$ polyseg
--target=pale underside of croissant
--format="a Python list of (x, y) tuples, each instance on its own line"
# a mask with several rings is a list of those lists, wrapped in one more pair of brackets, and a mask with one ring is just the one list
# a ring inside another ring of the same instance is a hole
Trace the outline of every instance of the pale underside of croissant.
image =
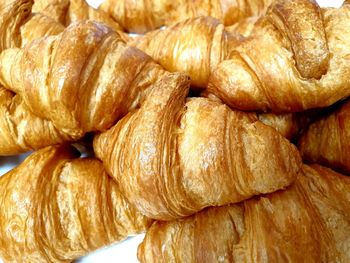
[(321, 163), (335, 169), (346, 172), (348, 175), (350, 172), (350, 143), (349, 145), (350, 137), (350, 104), (348, 100), (347, 102), (334, 112), (333, 112), (311, 124), (303, 134), (299, 142), (299, 149), (304, 159), (311, 162)]
[(148, 54), (156, 61), (162, 65), (166, 70), (174, 72), (185, 72), (190, 76), (192, 86), (199, 88), (206, 88), (210, 74), (227, 56), (240, 39), (239, 37), (225, 31), (225, 27), (217, 19), (210, 17), (200, 17), (198, 18), (190, 19), (171, 26), (163, 30), (159, 30), (153, 31), (130, 42), (130, 45), (134, 46)]
[(272, 1), (270, 0), (252, 0), (248, 1), (236, 0), (230, 0), (226, 1), (218, 0), (197, 0), (193, 1), (181, 0), (170, 1), (166, 0), (157, 1), (153, 0), (143, 0), (139, 1), (123, 0), (107, 0), (102, 3), (101, 9), (108, 13), (125, 28), (129, 32), (143, 33), (160, 27), (164, 25), (168, 25), (185, 20), (189, 18), (195, 18), (201, 16), (210, 16), (215, 18), (225, 25), (231, 25), (245, 18), (252, 16), (257, 16), (263, 13)]
[(350, 94), (350, 50), (349, 45), (350, 31), (348, 26), (350, 22), (350, 6), (345, 4), (340, 9), (325, 9), (321, 10), (315, 2), (310, 0), (285, 1), (281, 0), (272, 5), (266, 16), (257, 22), (251, 36), (234, 48), (229, 60), (223, 61), (212, 74), (209, 80), (208, 91), (216, 95), (231, 107), (246, 110), (271, 110), (277, 112), (293, 112), (307, 109), (327, 106)]
[(210, 208), (186, 219), (169, 222), (157, 222), (152, 225), (138, 251), (138, 256), (141, 262), (181, 262), (185, 263), (196, 262), (200, 263), (209, 262), (257, 262), (261, 263), (268, 262), (344, 262), (350, 262), (350, 178), (336, 173), (326, 168), (316, 165), (309, 167), (304, 165), (303, 172), (294, 184), (285, 191), (280, 191), (264, 196), (251, 199), (240, 204), (222, 207)]
[(45, 148), (31, 155), (19, 166), (0, 178), (0, 201), (1, 205), (0, 216), (0, 257), (8, 262), (69, 262), (96, 249), (121, 240), (132, 234), (139, 233), (145, 230), (151, 222), (139, 213), (120, 193), (117, 186), (104, 170), (102, 163), (95, 159), (77, 159), (72, 148), (63, 146)]
[(127, 46), (121, 39), (119, 35), (103, 25), (89, 21), (84, 21), (73, 24), (67, 28), (60, 35), (41, 38), (27, 44), (23, 49), (6, 49), (0, 56), (0, 80), (4, 87), (17, 93), (21, 96), (28, 108), (36, 115), (41, 118), (52, 121), (55, 127), (62, 132), (78, 138), (90, 131), (104, 131), (113, 125), (115, 121), (137, 106), (148, 88), (168, 73), (164, 70), (149, 57), (137, 49)]
[(175, 73), (154, 86), (139, 109), (129, 114), (109, 130), (95, 137), (94, 142), (94, 149), (97, 157), (102, 160), (109, 173), (115, 178), (126, 197), (146, 216), (162, 220), (168, 220), (190, 215), (208, 206), (214, 206), (237, 202), (258, 194), (272, 192), (286, 187), (293, 182), (301, 166), (300, 158), (296, 148), (272, 128), (265, 125), (258, 121), (255, 114), (233, 111), (223, 104), (204, 98), (195, 98), (185, 101), (189, 87), (189, 80), (178, 73)]

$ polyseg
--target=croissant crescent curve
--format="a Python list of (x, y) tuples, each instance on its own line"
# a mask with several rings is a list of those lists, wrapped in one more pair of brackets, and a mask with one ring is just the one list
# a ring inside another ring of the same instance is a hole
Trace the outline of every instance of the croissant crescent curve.
[(113, 125), (115, 121), (137, 106), (147, 89), (168, 73), (159, 66), (149, 57), (137, 49), (127, 46), (121, 39), (118, 33), (112, 31), (104, 25), (89, 21), (83, 21), (71, 25), (58, 35), (41, 38), (29, 43), (22, 49), (8, 49), (0, 54), (0, 82), (8, 89), (20, 95), (30, 110), (39, 117), (52, 121), (57, 129), (71, 136), (82, 136), (87, 132), (92, 131), (105, 130)]
[(0, 216), (0, 257), (8, 262), (69, 262), (96, 249), (124, 239), (129, 235), (142, 232), (149, 226), (150, 220), (141, 215), (120, 193), (117, 186), (105, 172), (102, 163), (95, 159), (77, 159), (73, 150), (65, 145), (55, 147), (47, 147), (32, 154), (20, 165), (0, 178), (0, 201), (1, 205)]
[(104, 11), (93, 8), (88, 5), (85, 0), (35, 0), (35, 3), (33, 7), (34, 12), (43, 14), (51, 18), (65, 26), (67, 26), (74, 22), (85, 20), (92, 20), (106, 25), (112, 29), (119, 32), (123, 31), (122, 27), (115, 21), (106, 13)]
[(350, 173), (350, 144), (349, 146), (350, 136), (349, 130), (350, 128), (350, 103), (348, 100), (336, 110), (312, 123), (302, 135), (298, 143), (300, 151), (304, 160), (311, 162), (321, 163), (334, 169), (339, 170), (348, 174)]
[(208, 92), (216, 95), (231, 107), (246, 110), (271, 110), (275, 112), (295, 112), (307, 109), (327, 106), (349, 95), (350, 91), (350, 50), (349, 45), (350, 31), (348, 26), (350, 22), (350, 5), (344, 4), (340, 9), (325, 9), (321, 10), (313, 0), (284, 1), (280, 0), (273, 4), (266, 16), (257, 23), (253, 32), (250, 36), (234, 49), (230, 59), (222, 62), (210, 77), (208, 85)]
[(138, 248), (138, 258), (143, 263), (172, 262), (197, 263), (214, 262), (254, 262), (258, 263), (277, 262), (308, 262), (312, 263), (325, 262), (350, 262), (349, 248), (350, 244), (350, 178), (336, 173), (326, 168), (316, 165), (303, 167), (303, 172), (292, 186), (286, 190), (251, 199), (236, 205), (211, 208), (187, 218), (170, 222), (155, 222), (148, 231), (143, 242)]
[(150, 32), (133, 40), (129, 44), (136, 47), (152, 57), (156, 61), (160, 64), (167, 70), (173, 72), (183, 72), (187, 74), (191, 77), (191, 84), (196, 88), (206, 88), (211, 71), (215, 69), (221, 61), (223, 61), (240, 39), (240, 37), (227, 32), (224, 27), (217, 19), (210, 17), (197, 17), (199, 18), (190, 19), (180, 22), (167, 28)]
[(160, 27), (164, 25), (169, 25), (191, 18), (195, 18), (201, 16), (210, 16), (215, 18), (226, 25), (231, 25), (247, 17), (254, 16), (258, 16), (265, 11), (268, 6), (272, 1), (270, 0), (252, 0), (248, 1), (234, 0), (197, 0), (193, 1), (181, 0), (172, 1), (164, 0), (159, 1), (151, 0), (142, 0), (138, 1), (124, 0), (107, 0), (102, 3), (100, 8), (108, 13), (125, 28), (129, 32), (143, 33)]
[(12, 48), (24, 46), (28, 42), (32, 41), (37, 38), (46, 36), (59, 34), (64, 30), (64, 26), (50, 18), (42, 14), (36, 13), (32, 13), (33, 0), (13, 0), (9, 1), (2, 1), (0, 4), (0, 50), (4, 50), (8, 48)]
[(75, 141), (79, 139), (79, 137), (70, 136), (60, 131), (54, 126), (52, 122), (41, 118), (33, 114), (27, 107), (22, 99), (18, 96), (0, 86), (0, 156), (9, 155), (14, 155), (35, 149), (39, 149), (49, 145), (59, 144), (70, 141)]
[[(0, 155), (13, 155), (55, 144), (79, 139), (79, 137), (69, 135), (56, 129), (51, 121), (40, 118), (31, 112), (20, 97), (15, 95), (9, 91), (0, 86)], [(0, 13), (0, 38), (2, 41), (1, 51), (13, 47), (18, 47), (23, 46), (27, 43), (32, 41), (36, 38), (58, 34), (64, 30), (64, 26), (47, 16), (40, 14), (32, 14), (31, 11), (33, 1), (25, 0), (16, 0), (1, 2)]]
[(301, 160), (296, 148), (271, 127), (266, 126), (257, 120), (255, 114), (232, 111), (225, 105), (205, 98), (192, 98), (185, 102), (189, 86), (189, 79), (178, 73), (174, 73), (155, 85), (147, 96), (140, 109), (130, 113), (109, 130), (96, 136), (94, 140), (94, 148), (96, 156), (103, 161), (108, 171), (116, 180), (125, 196), (146, 216), (161, 220), (168, 220), (190, 215), (206, 207), (238, 202), (258, 194), (272, 192), (286, 187), (293, 182), (301, 166)]

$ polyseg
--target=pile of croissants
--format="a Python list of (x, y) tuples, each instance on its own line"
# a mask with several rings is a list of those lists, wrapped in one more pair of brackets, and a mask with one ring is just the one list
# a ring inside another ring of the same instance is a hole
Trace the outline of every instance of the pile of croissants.
[[(350, 17), (350, 0), (338, 8), (322, 8), (313, 0), (107, 0), (96, 10), (82, 0), (0, 0), (0, 156), (9, 156), (32, 152), (21, 164), (0, 178), (0, 258), (6, 262), (70, 262), (99, 248), (121, 241), (130, 235), (146, 232), (145, 237), (138, 249), (138, 258), (142, 263), (265, 262), (350, 262), (350, 176), (350, 99)], [(81, 157), (82, 148), (90, 150), (90, 157)]]

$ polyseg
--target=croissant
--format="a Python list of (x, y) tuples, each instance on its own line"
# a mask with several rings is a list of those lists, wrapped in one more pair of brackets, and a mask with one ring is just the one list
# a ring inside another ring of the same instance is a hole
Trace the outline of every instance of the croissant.
[(41, 13), (52, 18), (63, 25), (67, 26), (74, 22), (85, 20), (93, 20), (106, 25), (116, 31), (123, 31), (122, 27), (115, 21), (106, 13), (104, 11), (95, 9), (91, 7), (83, 0), (35, 0), (35, 3), (33, 7), (33, 12)]
[(311, 124), (308, 128), (302, 135), (299, 141), (299, 148), (303, 158), (308, 161), (320, 163), (328, 166), (334, 169), (342, 171), (346, 173), (350, 173), (350, 147), (349, 143), (350, 139), (350, 135), (349, 131), (350, 125), (350, 102), (346, 101), (339, 109), (329, 114)]
[(89, 21), (83, 21), (71, 25), (58, 35), (39, 39), (29, 43), (22, 49), (8, 49), (0, 54), (0, 81), (4, 87), (20, 95), (29, 110), (42, 119), (50, 120), (59, 131), (75, 138), (82, 137), (86, 132), (106, 130), (129, 111), (137, 107), (149, 87), (169, 73), (165, 71), (149, 57), (137, 49), (127, 46), (121, 39), (119, 35), (104, 25)]
[(130, 205), (120, 193), (116, 185), (105, 172), (102, 164), (97, 159), (77, 159), (73, 149), (65, 146), (58, 146), (45, 148), (31, 155), (19, 166), (0, 178), (0, 202), (2, 206), (0, 213), (0, 257), (9, 262), (69, 262), (98, 248), (126, 238), (130, 234), (138, 233), (145, 230), (150, 225), (150, 220), (141, 215), (134, 207)]
[(191, 83), (194, 87), (201, 88), (206, 88), (211, 71), (215, 69), (220, 62), (225, 59), (232, 48), (236, 45), (240, 38), (225, 31), (224, 25), (217, 20), (211, 17), (198, 17), (200, 18), (190, 19), (171, 26), (163, 30), (156, 30), (149, 33), (130, 42), (130, 45), (134, 46), (148, 54), (156, 61), (162, 65), (165, 69), (174, 72), (186, 72), (191, 78)]
[(20, 31), (21, 26), (26, 22), (31, 14), (31, 8), (34, 0), (15, 0), (13, 1), (0, 1), (0, 52), (7, 48), (20, 47), (22, 42)]
[(255, 25), (259, 18), (259, 16), (254, 16), (256, 17), (249, 17), (238, 22), (232, 25), (225, 28), (226, 31), (231, 33), (234, 34), (239, 34), (245, 37), (248, 37), (253, 32)]
[(49, 145), (58, 144), (69, 141), (75, 141), (79, 139), (79, 137), (70, 136), (60, 131), (49, 121), (36, 116), (28, 109), (20, 97), (5, 89), (0, 86), (0, 156), (9, 155), (13, 155), (26, 152), (30, 150), (39, 149)]
[(59, 34), (64, 30), (64, 26), (55, 21), (51, 18), (41, 14), (31, 14), (33, 0), (13, 0), (11, 1), (4, 1), (0, 2), (0, 51), (10, 48), (19, 47), (24, 46), (28, 42), (32, 41), (37, 38), (46, 36)]
[(321, 166), (315, 165), (309, 167), (304, 165), (303, 172), (294, 184), (285, 191), (279, 191), (265, 196), (257, 197), (236, 205), (209, 208), (188, 218), (169, 222), (155, 222), (148, 231), (138, 250), (138, 257), (141, 262), (202, 262), (260, 262), (350, 262), (350, 219), (350, 178), (343, 176)]
[(297, 115), (291, 113), (287, 114), (282, 114), (264, 113), (261, 113), (257, 114), (259, 121), (260, 121), (266, 125), (270, 126), (274, 128), (282, 135), (286, 138), (290, 140), (294, 139), (299, 132), (300, 128), (300, 121)]
[(38, 13), (34, 14), (32, 14), (32, 15), (28, 21), (21, 27), (21, 36), (22, 42), (21, 47), (24, 47), (26, 44), (31, 42), (38, 38), (49, 36), (57, 35), (64, 31), (65, 27), (51, 18), (42, 14)]
[(293, 182), (301, 166), (300, 157), (294, 145), (291, 144), (276, 131), (258, 121), (255, 114), (233, 111), (223, 104), (204, 98), (192, 98), (185, 102), (190, 80), (178, 73), (174, 73), (152, 87), (139, 109), (129, 114), (109, 130), (95, 136), (93, 144), (96, 156), (102, 160), (107, 170), (117, 181), (123, 194), (146, 216), (161, 220), (168, 220), (190, 215), (206, 207), (238, 202), (257, 194), (273, 192), (286, 187)]
[(197, 0), (193, 1), (181, 0), (172, 1), (164, 0), (159, 1), (149, 0), (136, 1), (126, 0), (105, 0), (102, 4), (100, 8), (109, 14), (125, 28), (129, 32), (143, 33), (160, 27), (164, 25), (168, 25), (185, 20), (189, 18), (195, 18), (201, 16), (211, 16), (217, 19), (222, 23), (226, 25), (231, 25), (247, 17), (253, 16), (257, 16), (263, 13), (272, 0), (258, 0), (242, 1), (230, 0), (226, 1), (216, 0)]
[[(276, 130), (287, 139), (292, 140), (296, 138), (303, 126), (307, 125), (310, 120), (306, 113), (302, 116), (298, 115), (295, 113), (278, 114), (270, 113), (256, 113), (256, 117), (264, 124), (274, 128)], [(207, 94), (206, 90), (201, 92), (201, 96), (206, 97), (211, 100), (222, 103), (222, 102), (219, 98), (212, 94)]]
[(271, 110), (275, 112), (294, 112), (312, 108), (328, 106), (350, 94), (349, 78), (350, 74), (350, 50), (349, 46), (350, 32), (349, 28), (350, 20), (350, 6), (345, 4), (340, 9), (320, 9), (316, 2), (312, 0), (278, 0), (271, 7), (266, 16), (257, 22), (251, 36), (237, 45), (229, 56), (228, 60), (221, 62), (217, 68), (211, 74), (208, 85), (208, 92), (216, 95), (231, 107), (243, 110), (260, 110), (264, 111)]

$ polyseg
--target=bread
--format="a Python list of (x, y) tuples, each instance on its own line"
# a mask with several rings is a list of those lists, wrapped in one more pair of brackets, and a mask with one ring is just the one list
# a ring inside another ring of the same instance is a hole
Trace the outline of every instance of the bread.
[(272, 0), (262, 0), (238, 1), (230, 0), (226, 1), (216, 0), (197, 0), (193, 1), (179, 0), (172, 1), (164, 0), (157, 1), (153, 0), (142, 0), (138, 1), (124, 0), (105, 0), (102, 4), (100, 8), (108, 13), (125, 28), (129, 32), (143, 33), (160, 27), (164, 25), (169, 25), (191, 18), (195, 18), (201, 16), (210, 16), (215, 18), (225, 25), (232, 25), (247, 17), (253, 16), (257, 16), (264, 12)]
[(33, 7), (34, 12), (43, 14), (52, 18), (63, 25), (67, 26), (72, 23), (84, 20), (92, 20), (106, 25), (112, 29), (116, 31), (123, 31), (122, 27), (107, 14), (103, 11), (95, 9), (91, 7), (83, 0), (35, 0), (35, 3)]
[(132, 206), (125, 199), (120, 193), (117, 186), (105, 172), (102, 164), (97, 159), (79, 159), (72, 148), (65, 146), (58, 146), (45, 148), (32, 154), (20, 165), (0, 178), (0, 201), (1, 205), (0, 216), (0, 256), (7, 262), (70, 262), (96, 249), (121, 240), (132, 234), (139, 233), (147, 229), (151, 221), (143, 216)]
[(68, 135), (56, 129), (52, 122), (35, 116), (26, 106), (21, 98), (17, 95), (15, 95), (2, 87), (0, 87), (0, 156), (9, 155), (13, 155), (26, 152), (28, 151), (42, 148), (48, 145), (53, 145), (75, 140), (80, 139)]
[[(310, 118), (307, 113), (300, 114), (290, 113), (283, 114), (267, 113), (257, 112), (256, 117), (264, 124), (274, 128), (276, 130), (282, 135), (286, 138), (290, 140), (294, 140), (300, 132), (304, 126), (310, 122)], [(223, 103), (220, 99), (213, 94), (208, 94), (206, 90), (201, 92), (201, 96), (205, 97), (216, 102)]]
[(233, 111), (223, 104), (204, 98), (192, 98), (185, 102), (190, 82), (179, 73), (173, 75), (154, 85), (139, 109), (129, 114), (109, 130), (96, 136), (94, 140), (95, 155), (102, 160), (107, 170), (117, 181), (123, 194), (146, 216), (161, 220), (169, 220), (190, 215), (208, 206), (215, 206), (238, 202), (259, 194), (272, 192), (285, 188), (294, 181), (302, 165), (297, 149), (276, 131), (258, 121), (255, 114)]
[(215, 69), (220, 62), (224, 60), (240, 39), (240, 37), (226, 32), (224, 25), (220, 23), (217, 19), (210, 17), (199, 17), (180, 22), (165, 29), (150, 32), (143, 36), (136, 38), (129, 43), (148, 54), (156, 61), (162, 65), (167, 70), (173, 72), (183, 72), (187, 74), (191, 77), (191, 83), (194, 88), (206, 88), (211, 71)]
[(298, 143), (299, 145), (299, 149), (303, 157), (303, 159), (309, 162), (318, 163), (325, 165), (348, 174), (350, 173), (350, 135), (349, 131), (350, 127), (350, 102), (346, 101), (334, 111), (329, 113), (325, 116), (312, 123), (302, 135)]
[(348, 80), (350, 75), (350, 55), (349, 46), (350, 32), (347, 28), (350, 21), (350, 6), (346, 5), (337, 9), (330, 8), (321, 10), (315, 1), (306, 0), (288, 1), (281, 0), (274, 3), (264, 18), (260, 19), (250, 37), (237, 46), (231, 54), (229, 59), (220, 63), (210, 77), (208, 85), (208, 92), (214, 94), (231, 107), (243, 110), (254, 110), (280, 112), (296, 112), (308, 109), (328, 106), (350, 94), (350, 85)]
[(303, 167), (303, 172), (294, 184), (285, 191), (279, 191), (263, 196), (254, 198), (236, 205), (209, 208), (188, 218), (167, 222), (155, 222), (148, 231), (143, 242), (138, 248), (138, 258), (142, 263), (151, 262), (181, 262), (185, 263), (194, 262), (287, 262), (350, 262), (350, 224), (349, 220), (350, 212), (350, 178), (336, 173), (326, 168), (316, 165)]
[(147, 89), (164, 76), (169, 73), (164, 70), (149, 57), (137, 49), (127, 46), (122, 40), (119, 34), (105, 26), (91, 21), (81, 21), (73, 24), (64, 30), (61, 34), (38, 39), (29, 43), (23, 48), (8, 49), (0, 54), (0, 81), (4, 87), (18, 94), (24, 101), (29, 110), (42, 119), (50, 120), (59, 131), (74, 137), (81, 137), (87, 132), (106, 130), (129, 111), (137, 107)]
[(14, 0), (10, 1), (1, 1), (0, 4), (0, 51), (3, 51), (4, 49), (17, 47), (21, 46), (22, 41), (20, 31), (21, 26), (28, 20), (31, 14), (31, 8), (33, 4), (33, 0)]
[(255, 24), (259, 18), (259, 16), (252, 16), (254, 17), (249, 17), (238, 22), (230, 26), (226, 27), (225, 26), (226, 31), (231, 33), (234, 34), (239, 34), (245, 37), (248, 37), (252, 33), (255, 26)]
[(290, 113), (288, 114), (281, 114), (265, 113), (261, 113), (257, 115), (259, 120), (266, 125), (270, 126), (274, 128), (282, 135), (288, 139), (291, 140), (295, 138), (299, 132), (301, 128), (300, 117), (295, 114)]

